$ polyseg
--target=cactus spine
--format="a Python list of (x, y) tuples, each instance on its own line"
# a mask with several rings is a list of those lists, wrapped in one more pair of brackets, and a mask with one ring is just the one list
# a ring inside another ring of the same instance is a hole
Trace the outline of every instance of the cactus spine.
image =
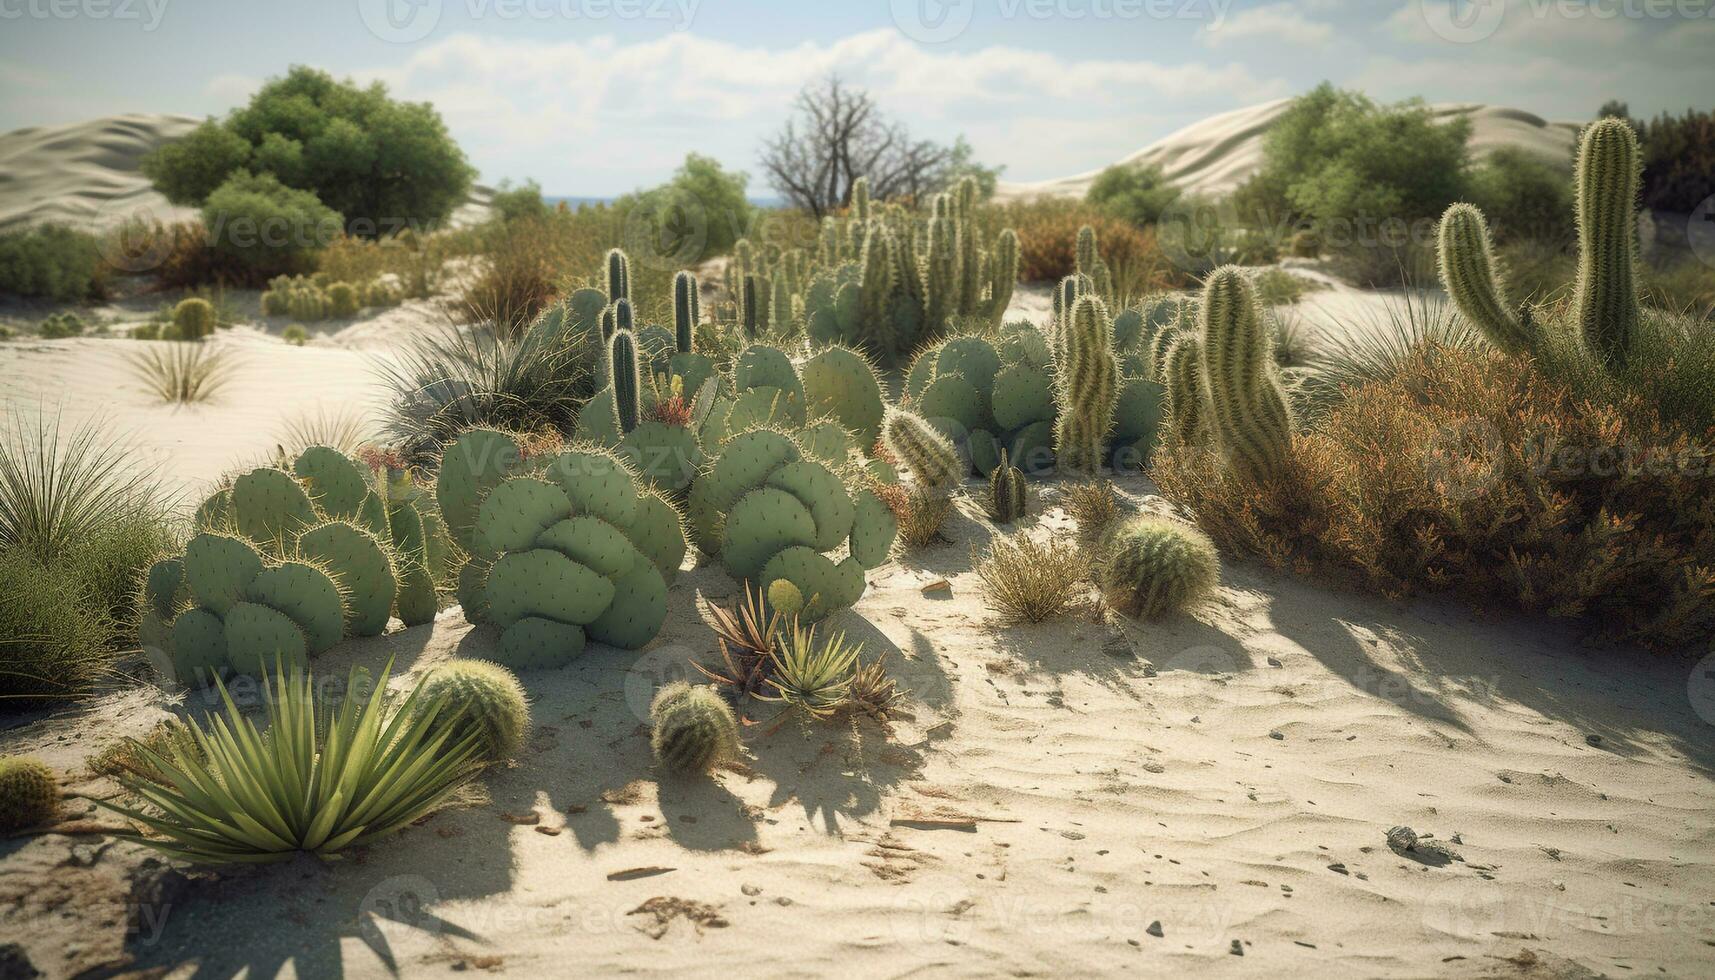
[(999, 523), (1010, 523), (1026, 513), (1026, 486), (1023, 472), (1011, 464), (1007, 450), (1002, 448), (998, 467), (989, 475), (989, 511)]
[(607, 364), (609, 386), (612, 391), (622, 432), (629, 433), (635, 429), (639, 421), (639, 401), (640, 379), (635, 335), (630, 330), (617, 330), (609, 340)]
[(1055, 443), (1058, 462), (1074, 471), (1094, 473), (1101, 469), (1107, 436), (1111, 428), (1118, 395), (1118, 364), (1112, 349), (1112, 324), (1104, 305), (1093, 293), (1080, 297), (1069, 318), (1061, 346), (1063, 355), (1057, 373)]
[(700, 301), (696, 277), (690, 271), (679, 271), (674, 278), (674, 312), (676, 347), (679, 353), (689, 353), (693, 351), (695, 327), (700, 318)]
[(1581, 140), (1577, 169), (1577, 218), (1580, 253), (1576, 303), (1581, 331), (1588, 348), (1610, 369), (1623, 366), (1639, 326), (1640, 313), (1635, 278), (1635, 203), (1638, 195), (1639, 159), (1635, 133), (1626, 121), (1608, 117), (1587, 127)]
[(1439, 257), (1442, 282), (1461, 313), (1481, 330), (1494, 346), (1509, 354), (1524, 353), (1535, 345), (1534, 329), (1527, 306), (1521, 306), (1517, 317), (1508, 312), (1504, 283), (1496, 271), (1489, 231), (1482, 213), (1472, 205), (1460, 203), (1450, 206), (1444, 214), (1439, 229)]
[(890, 411), (884, 424), (883, 439), (888, 450), (911, 470), (920, 484), (928, 489), (946, 491), (961, 483), (965, 468), (951, 442), (919, 416), (907, 410), (895, 409)]
[(1203, 371), (1214, 430), (1231, 464), (1254, 479), (1266, 479), (1284, 467), (1290, 448), (1293, 426), (1291, 413), (1275, 370), (1269, 335), (1251, 282), (1239, 267), (1225, 266), (1212, 273), (1205, 286), (1201, 306), (1203, 326)]
[(627, 256), (620, 248), (614, 248), (607, 253), (606, 262), (607, 292), (610, 302), (629, 298), (629, 265)]
[(677, 681), (664, 686), (656, 695), (651, 704), (652, 735), (651, 746), (658, 764), (672, 771), (684, 773), (706, 772), (719, 763), (737, 757), (739, 742), (737, 721), (731, 709), (713, 688), (704, 686), (693, 687), (685, 682)]

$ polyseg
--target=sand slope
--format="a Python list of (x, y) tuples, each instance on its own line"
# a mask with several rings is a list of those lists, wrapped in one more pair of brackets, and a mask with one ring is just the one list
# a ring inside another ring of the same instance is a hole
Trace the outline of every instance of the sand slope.
[[(1265, 135), (1291, 104), (1288, 98), (1215, 115), (1167, 136), (1117, 163), (1161, 166), (1166, 178), (1189, 192), (1216, 195), (1231, 190), (1262, 168)], [(1459, 117), (1470, 118), (1473, 128), (1469, 144), (1477, 158), (1501, 146), (1519, 146), (1570, 172), (1571, 153), (1579, 126), (1571, 123), (1550, 123), (1525, 111), (1495, 106), (1456, 103), (1433, 105), (1436, 116), (1444, 120)], [(1099, 170), (1059, 179), (1026, 183), (1000, 182), (995, 193), (998, 199), (1009, 199), (1042, 196), (1083, 196)]]
[[(196, 217), (196, 209), (172, 206), (139, 171), (141, 159), (161, 144), (184, 136), (203, 121), (194, 117), (168, 114), (129, 114), (64, 125), (32, 127), (0, 134), (0, 231), (47, 222), (91, 230), (103, 230), (136, 218), (169, 222)], [(477, 185), (452, 218), (454, 225), (480, 221), (486, 214), (491, 189)]]

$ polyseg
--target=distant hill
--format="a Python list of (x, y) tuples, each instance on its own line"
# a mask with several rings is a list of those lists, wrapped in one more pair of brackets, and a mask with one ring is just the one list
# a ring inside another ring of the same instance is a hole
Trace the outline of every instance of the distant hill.
[[(1167, 179), (1185, 190), (1203, 195), (1229, 192), (1262, 168), (1264, 138), (1293, 100), (1283, 99), (1215, 115), (1174, 133), (1117, 162), (1124, 164), (1160, 164)], [(1431, 107), (1439, 118), (1469, 117), (1473, 124), (1470, 145), (1478, 158), (1502, 146), (1519, 146), (1570, 173), (1573, 146), (1580, 126), (1574, 123), (1551, 123), (1522, 110), (1468, 103), (1438, 104)], [(1025, 183), (1001, 182), (997, 188), (996, 199), (1015, 199), (1041, 196), (1082, 197), (1100, 170), (1058, 179)]]

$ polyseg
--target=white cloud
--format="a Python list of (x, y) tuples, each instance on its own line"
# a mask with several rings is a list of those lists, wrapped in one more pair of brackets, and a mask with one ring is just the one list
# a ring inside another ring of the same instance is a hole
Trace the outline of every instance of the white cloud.
[(204, 87), (202, 94), (214, 104), (236, 106), (245, 104), (261, 88), (262, 80), (256, 77), (238, 74), (221, 74), (211, 77)]
[(399, 97), (433, 102), (487, 178), (535, 176), (553, 193), (608, 194), (659, 181), (692, 150), (714, 156), (730, 167), (752, 170), (759, 143), (776, 130), (802, 85), (832, 73), (870, 91), (887, 111), (907, 122), (920, 136), (949, 140), (960, 131), (970, 135), (979, 160), (1008, 166), (1011, 179), (1043, 179), (1103, 165), (1165, 133), (1149, 123), (1170, 100), (1174, 115), (1197, 116), (1290, 93), (1284, 80), (1258, 78), (1245, 65), (1162, 64), (1141, 60), (1072, 60), (1053, 54), (1000, 45), (969, 51), (932, 50), (912, 43), (891, 30), (874, 30), (829, 43), (808, 42), (782, 49), (752, 48), (682, 32), (634, 44), (603, 37), (558, 43), (460, 34), (418, 49), (402, 65), (356, 74), (385, 81)]
[[(1306, 18), (1300, 11), (1306, 4), (1292, 4), (1282, 2), (1244, 10), (1216, 23), (1202, 28), (1198, 33), (1199, 41), (1211, 48), (1235, 41), (1257, 39), (1300, 46), (1321, 47), (1333, 40), (1334, 30), (1331, 24)], [(1332, 5), (1325, 3), (1313, 5), (1313, 9), (1329, 9)]]

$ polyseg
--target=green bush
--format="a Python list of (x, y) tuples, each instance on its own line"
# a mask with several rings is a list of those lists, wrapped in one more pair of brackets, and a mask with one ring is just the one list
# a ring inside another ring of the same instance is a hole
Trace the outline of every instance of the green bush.
[(745, 194), (748, 178), (745, 174), (725, 171), (715, 159), (691, 152), (669, 182), (656, 188), (625, 195), (614, 203), (614, 209), (625, 215), (629, 233), (626, 247), (645, 264), (666, 263), (676, 268), (729, 252), (738, 239), (744, 237), (753, 220), (753, 209)]
[(1627, 103), (1611, 100), (1598, 111), (1597, 118), (1615, 117), (1628, 121), (1639, 137), (1643, 168), (1640, 202), (1644, 207), (1684, 213), (1693, 211), (1702, 201), (1715, 194), (1715, 111), (1688, 110), (1683, 116), (1675, 117), (1665, 112), (1651, 120), (1642, 121), (1631, 118)]
[(103, 273), (98, 241), (94, 235), (55, 225), (42, 225), (30, 229), (0, 234), (0, 293), (70, 302), (101, 297), (103, 290)]
[(1565, 173), (1522, 148), (1509, 146), (1499, 148), (1471, 170), (1465, 199), (1479, 208), (1490, 223), (1497, 241), (1533, 239), (1551, 242), (1570, 241), (1574, 233), (1572, 189)]
[(495, 219), (509, 221), (523, 218), (545, 218), (551, 208), (543, 199), (540, 186), (535, 180), (529, 180), (515, 187), (508, 181), (502, 181), (492, 196), (490, 203)]
[(81, 602), (76, 579), (51, 573), (20, 548), (0, 548), (0, 711), (32, 707), (46, 701), (84, 694), (111, 665), (112, 655), (105, 645), (114, 628), (91, 604)]
[(214, 250), (237, 261), (249, 283), (258, 285), (272, 277), (306, 270), (313, 265), (315, 251), (340, 235), (341, 216), (321, 203), (313, 193), (287, 187), (271, 175), (252, 175), (240, 173), (228, 179), (207, 198), (203, 208), (203, 221), (208, 229)]
[(78, 315), (67, 310), (45, 318), (38, 326), (38, 334), (45, 339), (59, 339), (80, 336), (85, 332), (86, 325)]
[(270, 174), (284, 185), (311, 194), (343, 218), (344, 227), (353, 234), (372, 239), (410, 225), (436, 225), (446, 220), (466, 194), (475, 173), (430, 104), (394, 102), (380, 82), (364, 88), (309, 67), (293, 66), (285, 77), (271, 80), (243, 107), (221, 122), (209, 121), (184, 139), (162, 147), (143, 161), (143, 172), (176, 204), (201, 205), (239, 174)]
[(1179, 189), (1166, 182), (1159, 165), (1138, 166), (1116, 165), (1103, 170), (1092, 183), (1086, 195), (1086, 202), (1113, 216), (1140, 226), (1155, 224), (1163, 213), (1180, 195)]
[(294, 323), (287, 326), (283, 331), (281, 336), (283, 341), (294, 346), (303, 346), (310, 337), (304, 325)]
[(359, 311), (362, 304), (360, 294), (352, 284), (343, 282), (335, 282), (328, 287), (327, 292), (329, 315), (335, 318), (353, 318)]

